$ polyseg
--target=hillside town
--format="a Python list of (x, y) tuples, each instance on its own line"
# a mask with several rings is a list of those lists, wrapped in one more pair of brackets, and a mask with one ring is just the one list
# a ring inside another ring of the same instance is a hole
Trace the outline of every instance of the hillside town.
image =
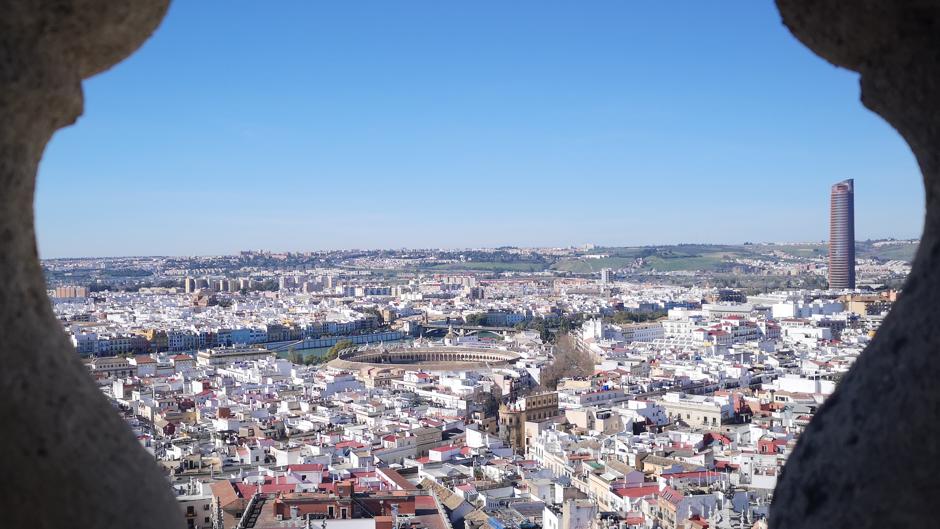
[[(92, 376), (166, 475), (190, 528), (205, 529), (272, 529), (280, 527), (478, 529), (652, 529), (763, 528), (779, 474), (801, 433), (877, 330), (898, 294), (889, 288), (755, 290), (712, 286), (709, 276), (697, 284), (676, 284), (674, 275), (637, 277), (631, 266), (585, 274), (456, 272), (385, 275), (342, 267), (257, 273), (235, 278), (216, 270), (200, 275), (185, 271), (174, 285), (107, 290), (63, 284), (49, 290), (56, 313)], [(872, 281), (908, 272), (898, 261), (872, 261), (863, 269)], [(812, 274), (814, 269), (805, 262), (790, 265)]]

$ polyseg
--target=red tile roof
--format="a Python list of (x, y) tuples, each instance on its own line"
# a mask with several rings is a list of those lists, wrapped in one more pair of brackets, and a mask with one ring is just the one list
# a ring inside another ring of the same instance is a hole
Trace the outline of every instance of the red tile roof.
[(433, 498), (429, 495), (427, 496), (415, 496), (415, 509), (431, 509), (436, 510), (436, 504)]
[(324, 465), (320, 464), (296, 464), (287, 466), (288, 471), (297, 472), (320, 472), (324, 470)]
[[(278, 492), (294, 492), (297, 484), (266, 484), (261, 486), (261, 493), (268, 494)], [(240, 483), (236, 483), (235, 486), (238, 490), (241, 497), (245, 498), (249, 498), (254, 494), (257, 489), (257, 486)]]
[(684, 498), (684, 496), (673, 488), (667, 486), (660, 492), (660, 496), (664, 499), (670, 503), (674, 505), (678, 505)]
[(627, 525), (645, 525), (645, 520), (644, 516), (640, 513), (628, 513), (624, 520)]
[(636, 487), (628, 487), (616, 489), (613, 492), (622, 498), (629, 498), (634, 499), (652, 496), (656, 495), (659, 491), (659, 486), (654, 484), (652, 485), (648, 485)]

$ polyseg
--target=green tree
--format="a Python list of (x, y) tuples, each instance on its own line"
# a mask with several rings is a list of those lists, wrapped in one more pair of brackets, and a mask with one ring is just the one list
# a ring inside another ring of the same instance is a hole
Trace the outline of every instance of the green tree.
[(553, 341), (554, 336), (550, 329), (546, 326), (542, 326), (540, 330), (540, 338), (543, 342), (547, 343)]
[(288, 348), (288, 358), (291, 363), (300, 365), (304, 363), (304, 355), (298, 351), (297, 351), (292, 348)]
[(476, 314), (471, 314), (465, 317), (465, 322), (467, 325), (478, 326), (483, 326), (487, 325), (488, 318), (486, 313), (474, 313)]
[(351, 340), (345, 339), (339, 341), (331, 347), (323, 358), (324, 361), (329, 361), (337, 358), (340, 351), (349, 348), (353, 347), (355, 344)]
[(647, 312), (637, 313), (625, 311), (616, 311), (608, 320), (615, 324), (619, 324), (636, 323), (656, 320), (666, 316), (666, 312), (660, 311)]

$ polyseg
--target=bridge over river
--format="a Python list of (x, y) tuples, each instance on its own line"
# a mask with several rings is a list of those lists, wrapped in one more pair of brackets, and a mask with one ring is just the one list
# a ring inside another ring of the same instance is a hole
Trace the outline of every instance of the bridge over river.
[(490, 326), (469, 325), (458, 323), (420, 323), (418, 330), (431, 331), (447, 331), (452, 330), (461, 335), (472, 334), (482, 332), (490, 332), (496, 334), (500, 334), (504, 335), (517, 333), (519, 331), (512, 327)]

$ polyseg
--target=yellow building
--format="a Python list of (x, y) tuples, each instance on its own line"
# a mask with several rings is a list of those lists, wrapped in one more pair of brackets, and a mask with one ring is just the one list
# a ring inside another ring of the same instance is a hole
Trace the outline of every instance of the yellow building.
[(499, 414), (500, 436), (518, 453), (525, 453), (527, 443), (525, 433), (525, 422), (539, 422), (555, 417), (559, 415), (558, 402), (558, 393), (551, 392), (523, 397), (508, 405), (504, 404), (500, 405)]

